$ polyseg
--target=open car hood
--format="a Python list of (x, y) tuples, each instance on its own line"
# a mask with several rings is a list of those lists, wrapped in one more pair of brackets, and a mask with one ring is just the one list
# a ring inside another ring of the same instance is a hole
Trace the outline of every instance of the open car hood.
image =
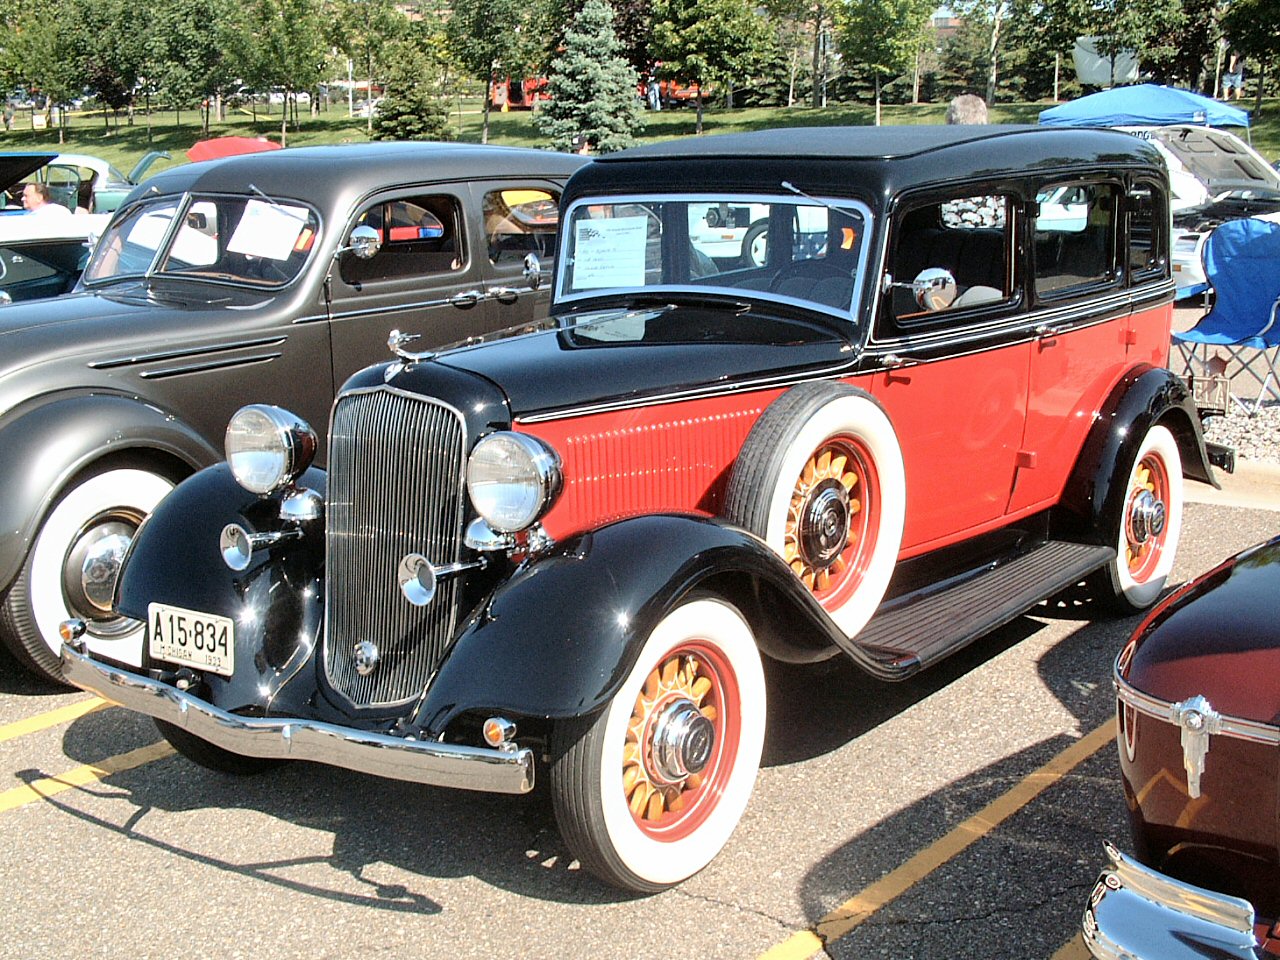
[(1204, 183), (1210, 197), (1217, 196), (1229, 190), (1253, 187), (1280, 189), (1280, 174), (1260, 159), (1256, 153), (1236, 136), (1221, 130), (1193, 125), (1177, 125), (1150, 129), (1146, 135), (1158, 141), (1180, 160), (1188, 172)]
[(0, 153), (0, 189), (7, 190), (21, 182), (32, 174), (52, 161), (58, 155), (53, 153), (6, 153)]

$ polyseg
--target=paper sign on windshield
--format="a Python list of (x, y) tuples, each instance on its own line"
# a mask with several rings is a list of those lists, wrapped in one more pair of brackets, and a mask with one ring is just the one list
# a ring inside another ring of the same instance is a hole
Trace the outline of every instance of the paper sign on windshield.
[(287, 260), (294, 249), (299, 237), (309, 218), (308, 211), (302, 207), (269, 203), (257, 200), (248, 200), (245, 206), (245, 210), (227, 246), (229, 252), (278, 260)]
[(573, 287), (578, 290), (614, 287), (638, 287), (644, 285), (645, 260), (648, 216), (641, 215), (608, 219), (581, 220), (575, 223), (575, 238)]

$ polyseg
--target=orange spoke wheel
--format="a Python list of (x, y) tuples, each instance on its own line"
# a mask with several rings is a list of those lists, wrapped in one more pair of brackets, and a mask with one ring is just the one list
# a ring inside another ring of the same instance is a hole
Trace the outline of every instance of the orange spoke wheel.
[(738, 740), (740, 699), (733, 671), (715, 646), (694, 640), (670, 651), (646, 677), (628, 721), (622, 759), (623, 792), (635, 822), (647, 835), (660, 840), (677, 840), (694, 831), (713, 809), (733, 769)]
[(1125, 522), (1125, 561), (1132, 579), (1140, 583), (1148, 580), (1159, 564), (1165, 541), (1170, 481), (1164, 462), (1158, 454), (1150, 453), (1141, 459), (1134, 469), (1127, 504)]
[(799, 578), (824, 606), (832, 609), (842, 605), (860, 584), (875, 547), (874, 534), (879, 528), (879, 488), (873, 459), (859, 441), (850, 437), (835, 437), (824, 442), (806, 462), (793, 488), (784, 533), (783, 556)]

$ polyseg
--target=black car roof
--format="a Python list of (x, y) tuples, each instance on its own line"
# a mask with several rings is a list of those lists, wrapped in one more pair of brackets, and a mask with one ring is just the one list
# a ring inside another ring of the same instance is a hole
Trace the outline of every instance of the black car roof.
[(587, 158), (550, 151), (485, 145), (426, 143), (367, 143), (295, 148), (238, 156), (178, 166), (152, 176), (130, 196), (138, 197), (148, 192), (168, 194), (186, 192), (252, 192), (249, 184), (268, 195), (306, 200), (327, 213), (345, 207), (370, 191), (395, 185), (478, 178), (522, 176), (566, 177), (585, 163)]
[[(885, 196), (919, 184), (1017, 175), (1039, 169), (1148, 167), (1154, 175), (1168, 176), (1158, 151), (1135, 136), (1115, 131), (1040, 127), (1028, 125), (918, 125), (914, 126), (783, 128), (744, 133), (688, 138), (651, 144), (604, 156), (574, 176), (568, 192), (573, 196), (596, 191), (616, 193), (626, 190), (684, 190), (733, 188), (778, 193), (784, 179), (807, 191)], [(672, 164), (681, 164), (681, 174), (673, 177)]]

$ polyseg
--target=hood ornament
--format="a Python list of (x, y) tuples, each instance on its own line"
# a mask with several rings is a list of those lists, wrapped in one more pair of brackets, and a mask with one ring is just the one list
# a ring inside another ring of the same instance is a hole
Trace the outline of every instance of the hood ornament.
[(1222, 732), (1221, 717), (1203, 696), (1197, 695), (1175, 704), (1170, 708), (1170, 719), (1180, 727), (1184, 766), (1187, 773), (1189, 798), (1196, 799), (1201, 795), (1200, 779), (1205, 767), (1205, 760), (1210, 744), (1210, 736)]

